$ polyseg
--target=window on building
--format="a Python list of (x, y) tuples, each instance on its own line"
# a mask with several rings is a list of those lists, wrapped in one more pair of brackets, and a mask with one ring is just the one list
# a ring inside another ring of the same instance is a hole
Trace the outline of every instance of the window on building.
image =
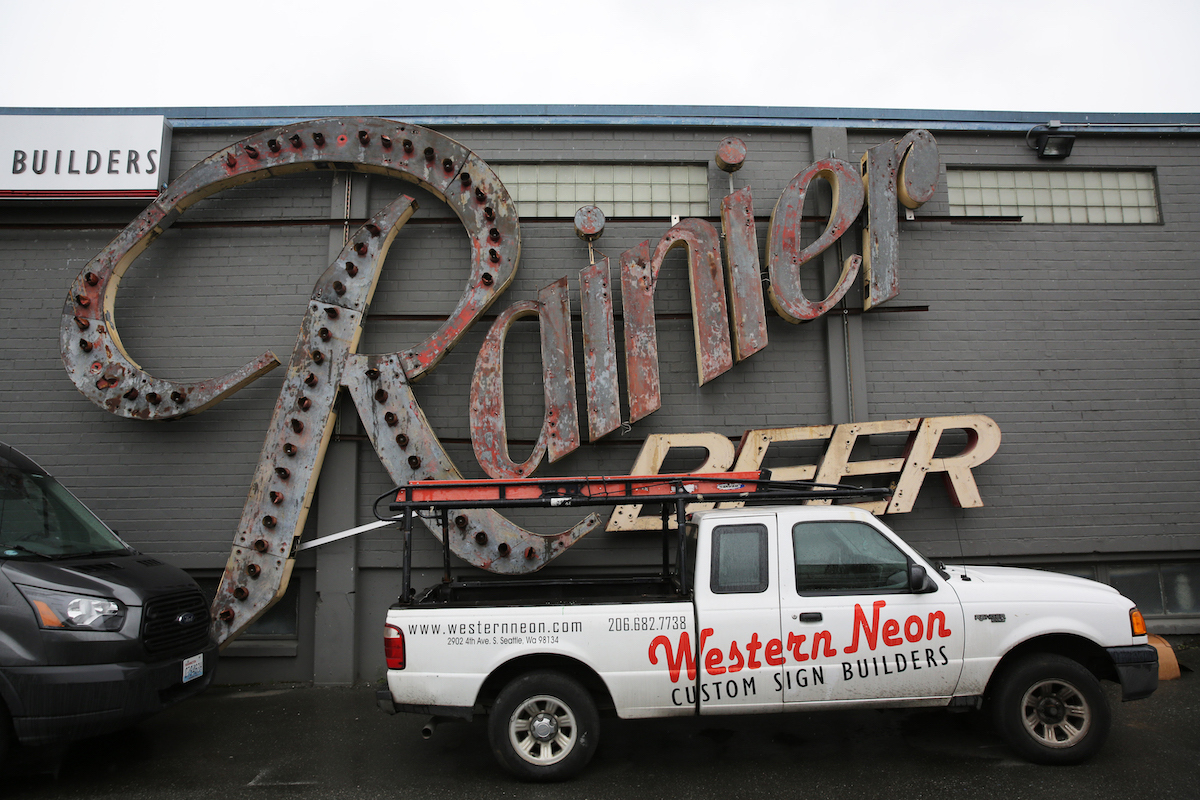
[[(238, 640), (275, 639), (295, 640), (298, 636), (298, 626), (299, 611), (298, 598), (300, 593), (298, 576), (293, 576), (283, 597), (250, 626), (246, 630)], [(196, 581), (210, 605), (219, 587), (220, 577), (195, 576)]]
[(1026, 223), (1138, 224), (1158, 223), (1160, 219), (1154, 173), (1150, 171), (1010, 170), (998, 169), (990, 170), (949, 168), (947, 174), (950, 216), (1021, 216)]
[(608, 217), (636, 217), (703, 216), (709, 214), (708, 168), (702, 164), (578, 164), (562, 163), (516, 164), (492, 164), (500, 178), (513, 197), (522, 216), (537, 217), (573, 217), (579, 207), (596, 204)]
[(1109, 583), (1136, 602), (1141, 610), (1147, 615), (1172, 614), (1200, 614), (1200, 563), (1173, 563), (1171, 564), (1114, 566), (1108, 569)]
[(1147, 617), (1200, 616), (1200, 561), (1175, 561), (1161, 563), (1078, 565), (1048, 565), (1047, 569), (1107, 583), (1132, 600)]

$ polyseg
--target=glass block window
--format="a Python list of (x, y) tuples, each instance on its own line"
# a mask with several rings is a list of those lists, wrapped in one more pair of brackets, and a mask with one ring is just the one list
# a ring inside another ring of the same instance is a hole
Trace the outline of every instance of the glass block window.
[(1110, 584), (1135, 601), (1143, 613), (1150, 615), (1171, 614), (1190, 615), (1200, 614), (1200, 563), (1194, 562), (1172, 563), (1111, 567), (1109, 571)]
[(596, 204), (608, 217), (636, 217), (705, 216), (709, 214), (708, 170), (706, 165), (606, 164), (575, 164), (563, 163), (513, 164), (492, 164), (516, 202), (519, 215), (537, 217), (573, 217), (579, 207)]
[(1154, 173), (1147, 171), (1000, 170), (959, 169), (947, 169), (950, 216), (1021, 216), (1026, 223), (1144, 224), (1160, 222)]
[(1161, 615), (1165, 612), (1158, 565), (1150, 565), (1124, 566), (1110, 567), (1108, 571), (1108, 583), (1134, 601), (1145, 615)]
[(1144, 614), (1151, 617), (1190, 616), (1200, 615), (1200, 561), (1177, 561), (1165, 563), (1122, 564), (1106, 565), (1046, 565), (1046, 569), (1108, 583), (1134, 602)]

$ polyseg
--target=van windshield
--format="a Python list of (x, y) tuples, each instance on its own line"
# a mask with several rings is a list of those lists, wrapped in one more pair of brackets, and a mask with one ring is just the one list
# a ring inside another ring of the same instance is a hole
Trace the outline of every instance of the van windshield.
[(128, 552), (128, 547), (70, 493), (49, 475), (32, 473), (6, 465), (0, 465), (0, 558), (52, 559)]

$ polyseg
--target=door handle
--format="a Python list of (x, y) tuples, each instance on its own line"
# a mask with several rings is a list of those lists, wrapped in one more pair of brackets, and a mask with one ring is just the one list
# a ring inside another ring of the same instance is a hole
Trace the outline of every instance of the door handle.
[(823, 620), (823, 616), (821, 612), (807, 612), (803, 613), (800, 613), (798, 618), (800, 622), (819, 622)]

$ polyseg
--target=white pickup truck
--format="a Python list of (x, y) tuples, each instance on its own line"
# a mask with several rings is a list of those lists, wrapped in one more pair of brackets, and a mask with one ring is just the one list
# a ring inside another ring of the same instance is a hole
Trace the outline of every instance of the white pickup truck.
[(843, 505), (792, 504), (780, 506), (723, 508), (694, 512), (664, 574), (640, 579), (445, 581), (392, 606), (386, 620), (387, 687), (377, 693), (383, 710), (432, 715), (426, 736), (441, 718), (488, 716), (489, 740), (499, 763), (523, 780), (561, 780), (586, 766), (599, 742), (598, 713), (613, 712), (621, 718), (767, 713), (849, 706), (897, 707), (942, 706), (988, 709), (1005, 741), (1022, 756), (1040, 763), (1076, 763), (1102, 747), (1111, 717), (1099, 680), (1119, 681), (1125, 700), (1144, 698), (1157, 688), (1157, 657), (1135, 605), (1108, 585), (1036, 570), (932, 564), (867, 511)]

